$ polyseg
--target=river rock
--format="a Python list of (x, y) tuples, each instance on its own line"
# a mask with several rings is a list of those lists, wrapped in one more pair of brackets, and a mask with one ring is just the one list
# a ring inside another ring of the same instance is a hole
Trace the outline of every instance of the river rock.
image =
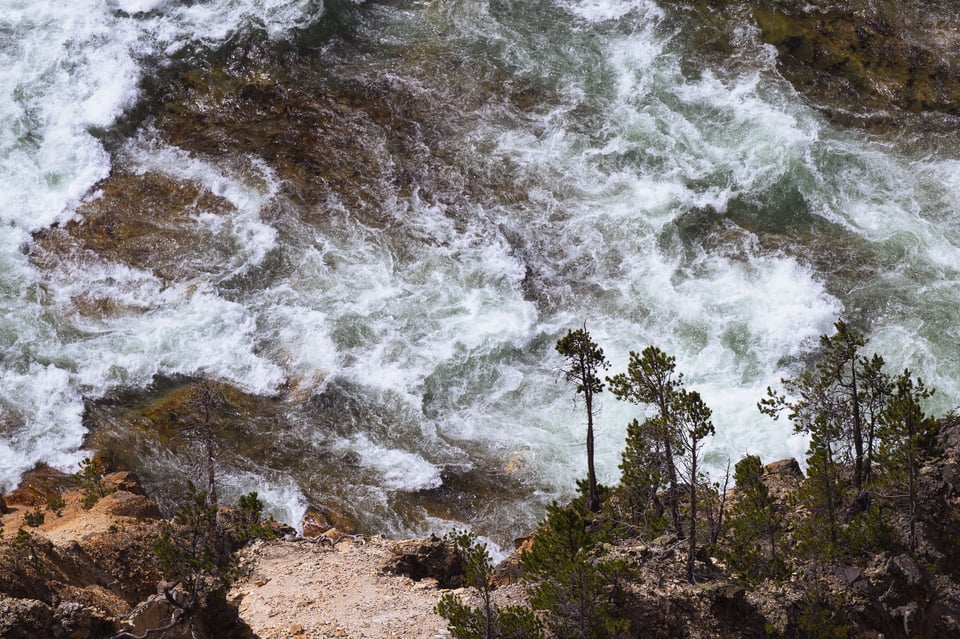
[(938, 16), (937, 6), (931, 4), (925, 14), (922, 5), (912, 9), (896, 4), (878, 5), (865, 9), (786, 2), (758, 4), (753, 14), (763, 39), (778, 48), (780, 69), (798, 90), (812, 97), (828, 112), (847, 123), (870, 125), (893, 123), (904, 113), (938, 112), (957, 116), (960, 112), (960, 66), (956, 48), (956, 36), (945, 35), (953, 31), (949, 16)]
[(349, 517), (327, 508), (315, 507), (305, 513), (301, 521), (303, 535), (309, 537), (318, 537), (327, 533), (332, 530), (338, 531), (338, 535), (343, 534), (354, 534), (358, 528), (356, 522)]
[[(204, 215), (220, 215), (236, 210), (227, 200), (211, 193), (198, 184), (178, 180), (156, 173), (136, 173), (117, 171), (98, 185), (98, 196), (88, 200), (79, 207), (75, 218), (63, 226), (44, 230), (36, 234), (31, 259), (41, 268), (51, 270), (65, 262), (89, 259), (84, 253), (95, 255), (104, 260), (123, 263), (133, 267), (147, 270), (168, 281), (182, 280), (209, 272), (209, 264), (223, 263), (228, 260), (231, 248), (219, 234), (213, 232), (200, 221)], [(95, 317), (147, 310), (140, 308), (118, 306), (117, 300), (101, 298), (89, 293), (80, 293), (73, 300), (78, 313)]]

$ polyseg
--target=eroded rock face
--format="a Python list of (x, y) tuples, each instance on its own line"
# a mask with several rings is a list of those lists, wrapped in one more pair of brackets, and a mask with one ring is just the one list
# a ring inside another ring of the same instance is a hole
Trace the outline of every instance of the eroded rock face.
[(33, 639), (37, 637), (52, 636), (53, 612), (49, 605), (34, 599), (21, 599), (0, 597), (0, 636), (10, 639)]
[[(0, 520), (4, 533), (4, 543), (0, 545), (0, 637), (40, 637), (80, 639), (111, 636), (118, 631), (116, 620), (138, 602), (155, 591), (161, 575), (151, 546), (161, 530), (157, 505), (145, 497), (135, 479), (128, 473), (108, 474), (101, 483), (110, 493), (88, 508), (83, 507), (84, 494), (72, 476), (41, 468), (27, 475), (23, 484), (9, 495), (10, 509)], [(58, 513), (42, 509), (43, 523), (25, 526), (26, 515), (37, 511), (36, 501), (55, 493), (62, 496), (62, 507)]]

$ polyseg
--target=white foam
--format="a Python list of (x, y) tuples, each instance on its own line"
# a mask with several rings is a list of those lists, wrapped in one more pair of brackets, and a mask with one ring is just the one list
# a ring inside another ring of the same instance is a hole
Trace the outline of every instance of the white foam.
[(123, 30), (114, 31), (115, 24), (92, 2), (59, 6), (28, 3), (6, 7), (0, 22), (18, 41), (18, 48), (0, 49), (0, 130), (14, 131), (14, 136), (4, 136), (0, 155), (0, 174), (11, 181), (0, 188), (0, 217), (33, 231), (62, 219), (96, 181), (108, 175), (109, 159), (99, 143), (87, 132), (90, 127), (107, 126), (135, 100), (139, 69), (129, 53)]
[(108, 127), (137, 99), (142, 61), (162, 53), (171, 54), (199, 40), (212, 46), (244, 28), (260, 25), (271, 38), (285, 37), (290, 30), (307, 25), (322, 14), (322, 4), (305, 0), (243, 2), (228, 0), (182, 4), (136, 0), (109, 3), (85, 0), (64, 5), (15, 2), (5, 5), (0, 26), (16, 40), (18, 46), (0, 48), (0, 177), (0, 219), (12, 220), (31, 231), (65, 220), (79, 200), (96, 182), (109, 174), (110, 160), (99, 142), (89, 133), (90, 127)]
[(387, 447), (374, 442), (365, 434), (361, 433), (353, 436), (347, 444), (348, 448), (360, 456), (361, 464), (376, 471), (380, 477), (380, 485), (389, 490), (412, 492), (439, 487), (442, 483), (439, 469), (420, 455), (411, 451)]
[(663, 12), (656, 4), (647, 0), (574, 0), (562, 3), (574, 14), (581, 18), (590, 22), (602, 22), (621, 19), (634, 12), (641, 16), (646, 21), (663, 18)]
[[(128, 267), (93, 261), (85, 264), (72, 264), (70, 270), (60, 270), (51, 274), (55, 295), (52, 301), (83, 331), (82, 337), (37, 345), (38, 349), (52, 348), (57, 357), (65, 359), (76, 372), (76, 381), (87, 395), (96, 397), (119, 385), (145, 385), (157, 374), (208, 375), (233, 382), (250, 391), (271, 394), (285, 378), (284, 371), (257, 353), (258, 333), (255, 314), (241, 304), (224, 300), (206, 282), (193, 281), (167, 286), (150, 273)], [(118, 305), (118, 312), (97, 317), (72, 315), (73, 299), (79, 295), (111, 301)]]
[(275, 197), (279, 188), (279, 181), (272, 170), (259, 158), (238, 158), (233, 161), (243, 169), (230, 171), (194, 157), (182, 150), (161, 143), (154, 139), (151, 132), (143, 132), (124, 149), (124, 160), (128, 168), (142, 173), (155, 172), (192, 184), (226, 200), (236, 208), (236, 212), (227, 215), (201, 212), (197, 219), (214, 237), (229, 234), (233, 248), (228, 263), (211, 264), (223, 281), (262, 263), (268, 253), (277, 247), (277, 231), (260, 219), (260, 213)]
[(301, 490), (289, 476), (272, 476), (261, 473), (249, 473), (222, 473), (218, 476), (221, 503), (233, 504), (242, 496), (256, 491), (258, 498), (264, 505), (264, 516), (270, 516), (302, 532), (301, 524), (308, 507), (306, 499)]
[(0, 373), (0, 408), (6, 420), (21, 423), (3, 427), (6, 434), (0, 442), (0, 490), (10, 490), (16, 485), (22, 473), (30, 469), (40, 460), (67, 472), (75, 470), (80, 457), (78, 450), (85, 432), (82, 422), (83, 406), (70, 372), (53, 364), (45, 365), (33, 362), (20, 373), (6, 366)]

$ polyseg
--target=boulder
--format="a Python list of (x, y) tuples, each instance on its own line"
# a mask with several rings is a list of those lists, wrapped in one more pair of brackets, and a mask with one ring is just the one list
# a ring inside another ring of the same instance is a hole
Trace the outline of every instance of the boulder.
[(53, 623), (53, 610), (46, 604), (38, 600), (0, 597), (0, 637), (7, 639), (34, 639), (51, 636), (51, 627)]
[[(162, 627), (168, 624), (176, 611), (163, 595), (157, 594), (151, 596), (139, 604), (124, 617), (122, 621), (127, 631), (139, 635), (145, 634), (148, 630)], [(185, 628), (180, 629), (172, 629), (167, 636), (179, 638), (184, 637), (190, 637)]]
[(426, 578), (436, 579), (439, 587), (447, 589), (463, 587), (464, 583), (462, 562), (454, 545), (435, 536), (429, 538), (397, 542), (393, 547), (394, 557), (381, 566), (381, 570), (389, 573), (405, 575), (416, 581)]
[(781, 498), (794, 491), (799, 487), (804, 478), (802, 471), (797, 460), (793, 458), (783, 459), (766, 465), (763, 470), (762, 480), (774, 497)]
[(95, 511), (108, 515), (136, 518), (141, 520), (146, 519), (162, 519), (163, 516), (157, 504), (141, 494), (135, 494), (123, 490), (113, 492), (98, 500), (94, 507)]
[(514, 551), (496, 567), (494, 578), (494, 584), (498, 587), (507, 585), (519, 582), (522, 575), (522, 563), (523, 555), (531, 549), (533, 545), (535, 537), (535, 532), (528, 535), (522, 536), (514, 539)]
[(105, 492), (122, 491), (136, 495), (145, 495), (145, 491), (141, 485), (139, 479), (134, 473), (127, 471), (120, 471), (107, 474), (101, 479), (101, 484)]

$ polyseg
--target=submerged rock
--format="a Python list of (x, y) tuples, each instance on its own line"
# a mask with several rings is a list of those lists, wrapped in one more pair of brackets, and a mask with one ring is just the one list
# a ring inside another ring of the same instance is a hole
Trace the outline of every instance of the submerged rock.
[(810, 96), (830, 114), (848, 124), (882, 125), (895, 123), (906, 114), (928, 112), (960, 116), (960, 58), (957, 53), (957, 37), (950, 18), (938, 14), (938, 7), (905, 7), (899, 3), (864, 7), (823, 7), (786, 3), (765, 3), (756, 7), (753, 14), (764, 40), (777, 47), (781, 71), (800, 91)]
[[(60, 263), (88, 259), (85, 254), (152, 272), (165, 281), (184, 280), (210, 271), (212, 265), (226, 262), (229, 247), (199, 220), (204, 215), (220, 216), (235, 209), (229, 202), (197, 185), (156, 173), (135, 173), (118, 171), (99, 184), (97, 193), (78, 208), (75, 218), (63, 226), (44, 230), (36, 234), (32, 255), (33, 262), (44, 269), (55, 269)], [(117, 313), (116, 300), (97, 297), (95, 291), (78, 295), (73, 301), (80, 313), (97, 317)]]

